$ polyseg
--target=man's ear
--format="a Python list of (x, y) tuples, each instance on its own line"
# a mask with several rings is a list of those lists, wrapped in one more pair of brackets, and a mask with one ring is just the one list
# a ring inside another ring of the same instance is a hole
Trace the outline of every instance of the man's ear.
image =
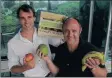
[(36, 21), (36, 17), (34, 17), (34, 21)]
[(80, 27), (80, 35), (82, 31), (82, 27)]

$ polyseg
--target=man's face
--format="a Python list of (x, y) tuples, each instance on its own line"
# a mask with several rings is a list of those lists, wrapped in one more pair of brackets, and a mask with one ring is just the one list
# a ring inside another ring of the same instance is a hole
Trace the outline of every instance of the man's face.
[(81, 27), (79, 25), (77, 21), (76, 20), (73, 24), (73, 20), (72, 23), (70, 20), (69, 23), (65, 24), (64, 29), (63, 27), (64, 37), (66, 41), (68, 45), (69, 43), (71, 45), (77, 43), (77, 42), (79, 39), (80, 33), (81, 31)]
[(34, 22), (35, 18), (34, 19), (33, 12), (30, 10), (29, 12), (25, 12), (21, 10), (19, 14), (19, 18), (20, 22), (21, 23), (23, 28), (25, 29), (29, 29), (33, 27), (34, 26)]

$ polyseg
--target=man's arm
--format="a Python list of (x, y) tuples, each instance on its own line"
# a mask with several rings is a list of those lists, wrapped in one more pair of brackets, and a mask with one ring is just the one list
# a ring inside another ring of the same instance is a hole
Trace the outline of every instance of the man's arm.
[(21, 73), (27, 70), (28, 70), (27, 66), (23, 65), (23, 66), (16, 65), (12, 67), (11, 70), (12, 73)]
[(43, 59), (47, 64), (50, 71), (54, 76), (59, 72), (59, 68), (55, 65), (49, 57), (48, 54), (46, 57), (43, 53), (42, 55), (42, 52), (39, 51), (38, 56), (39, 54), (39, 57)]
[(95, 77), (107, 77), (107, 72), (106, 68), (96, 67), (97, 68), (93, 68), (91, 71)]
[(102, 68), (98, 65), (100, 65), (100, 63), (99, 59), (88, 58), (87, 61), (87, 63), (85, 64), (89, 69), (90, 67), (91, 71), (95, 77), (106, 77), (107, 76), (107, 72), (106, 68)]
[(15, 53), (13, 49), (14, 48), (12, 48), (10, 43), (8, 43), (8, 64), (9, 68), (12, 73), (21, 73), (34, 67), (35, 65), (34, 60), (30, 61), (32, 62), (26, 63), (23, 59), (24, 65), (20, 65), (19, 60), (19, 58)]
[(48, 58), (50, 57), (45, 56), (47, 57), (43, 57), (43, 58), (46, 62), (48, 66), (49, 69), (53, 75), (55, 75), (59, 72), (59, 68), (53, 63), (51, 59)]
[(31, 61), (27, 63), (24, 61), (24, 65), (21, 66), (19, 65), (12, 66), (11, 71), (11, 72), (16, 73), (21, 73), (27, 70), (31, 69), (35, 67), (35, 63), (33, 62), (35, 62), (34, 59), (32, 60)]

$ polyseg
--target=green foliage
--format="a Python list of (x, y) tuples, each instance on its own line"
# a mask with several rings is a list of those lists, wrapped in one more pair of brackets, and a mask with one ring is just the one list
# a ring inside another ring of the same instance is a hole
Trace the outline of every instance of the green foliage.
[(15, 17), (16, 17), (16, 13), (19, 6), (15, 5), (12, 7), (11, 7), (10, 11), (11, 9), (12, 13), (11, 15)]
[(72, 17), (78, 18), (79, 16), (79, 3), (81, 2), (68, 2), (58, 5), (56, 9), (52, 10), (52, 12), (63, 14), (67, 16)]
[(13, 16), (6, 16), (5, 19), (5, 25), (15, 25), (14, 18)]
[(37, 2), (39, 3), (36, 2), (32, 4), (34, 5), (36, 9), (41, 8), (45, 8), (46, 7), (47, 9), (48, 3), (41, 1)]
[(4, 8), (2, 8), (1, 21), (3, 22), (1, 23), (2, 33), (16, 32), (15, 31), (17, 22), (16, 15), (16, 11), (18, 7), (17, 3), (16, 5), (15, 2), (11, 1), (10, 0), (10, 4), (7, 0), (7, 2), (4, 2)]
[(3, 33), (10, 32), (14, 32), (14, 31), (16, 27), (15, 26), (17, 22), (17, 21), (16, 17), (12, 16), (12, 14), (8, 14), (7, 16), (4, 12), (4, 14), (2, 14), (1, 20), (2, 18), (1, 22), (2, 21), (1, 25), (2, 27), (2, 31)]
[(4, 5), (5, 8), (9, 8), (14, 7), (12, 6), (16, 3), (13, 1), (6, 1), (5, 0)]
[(106, 1), (96, 1), (98, 5), (98, 6), (100, 9), (104, 9), (110, 6), (108, 4), (111, 2), (108, 0)]

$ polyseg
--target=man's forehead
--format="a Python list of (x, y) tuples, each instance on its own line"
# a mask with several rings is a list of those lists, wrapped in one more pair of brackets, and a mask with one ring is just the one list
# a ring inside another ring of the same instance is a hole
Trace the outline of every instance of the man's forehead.
[(65, 25), (70, 24), (79, 24), (77, 20), (72, 18), (71, 18), (67, 20), (66, 19)]
[(27, 12), (26, 12), (22, 10), (20, 10), (20, 14), (30, 14), (30, 15), (34, 13), (30, 10)]
[(65, 27), (73, 27), (74, 28), (75, 26), (76, 28), (81, 26), (80, 25), (76, 19), (71, 18), (67, 20), (64, 24)]
[(68, 29), (79, 29), (81, 27), (77, 25), (79, 24), (68, 24), (63, 28)]

